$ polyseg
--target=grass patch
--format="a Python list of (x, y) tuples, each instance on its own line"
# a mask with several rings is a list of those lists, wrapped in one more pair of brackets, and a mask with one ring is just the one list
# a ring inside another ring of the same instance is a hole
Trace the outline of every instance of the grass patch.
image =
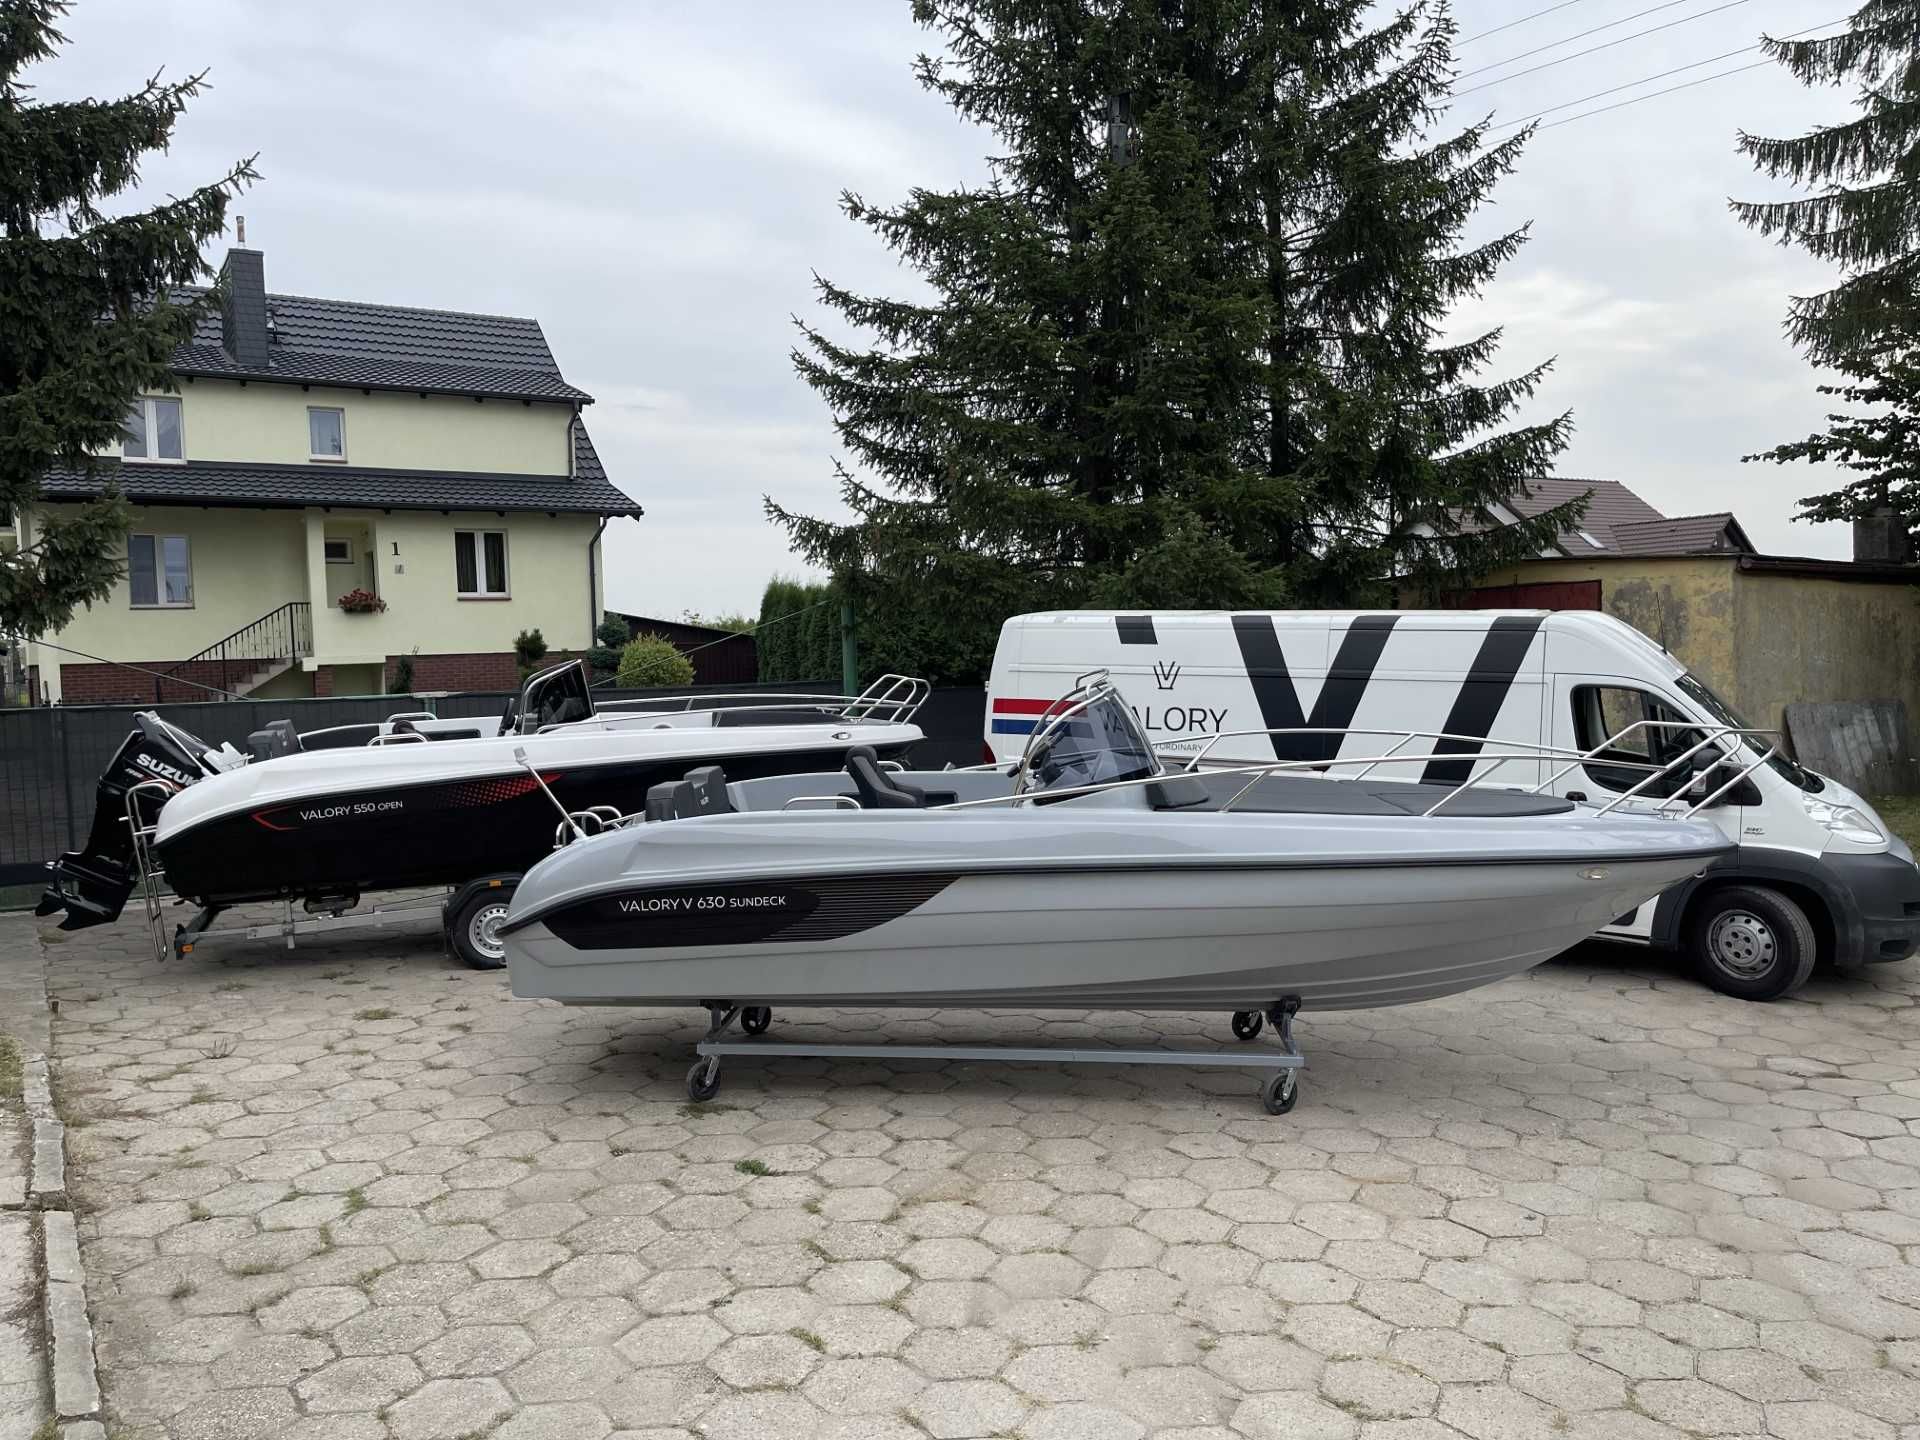
[(395, 1013), (392, 1009), (385, 1007), (375, 1007), (356, 1012), (355, 1019), (359, 1021), (382, 1021), (395, 1018)]
[(750, 1158), (740, 1160), (735, 1163), (734, 1167), (737, 1172), (751, 1176), (765, 1176), (773, 1173), (766, 1163), (757, 1159)]
[(190, 1220), (198, 1222), (207, 1220), (212, 1218), (212, 1212), (204, 1205), (196, 1201), (191, 1203), (188, 1210)]
[(263, 1260), (257, 1260), (230, 1267), (230, 1273), (237, 1276), (250, 1278), (276, 1273), (279, 1268), (276, 1264)]
[(685, 1103), (679, 1107), (679, 1114), (688, 1118), (695, 1118), (705, 1115), (732, 1113), (738, 1111), (741, 1107), (721, 1102)]
[(217, 993), (242, 991), (249, 988), (245, 983), (238, 981), (228, 981), (215, 986), (213, 990)]
[(1911, 846), (1920, 849), (1920, 796), (1903, 795), (1876, 798), (1872, 802), (1874, 808), (1891, 830)]
[(367, 1208), (369, 1203), (362, 1190), (358, 1188), (354, 1188), (347, 1191), (345, 1197), (347, 1214), (355, 1214)]
[(792, 1337), (797, 1339), (819, 1353), (825, 1353), (827, 1349), (826, 1342), (816, 1332), (800, 1327), (795, 1327), (786, 1332)]
[(194, 1294), (197, 1288), (193, 1281), (181, 1280), (168, 1291), (168, 1298), (176, 1301), (185, 1299)]
[(186, 1103), (194, 1105), (213, 1103), (217, 1098), (213, 1090), (203, 1085), (196, 1087)]
[(17, 1042), (8, 1035), (0, 1034), (0, 1101), (18, 1100), (22, 1095), (23, 1081), (22, 1056)]

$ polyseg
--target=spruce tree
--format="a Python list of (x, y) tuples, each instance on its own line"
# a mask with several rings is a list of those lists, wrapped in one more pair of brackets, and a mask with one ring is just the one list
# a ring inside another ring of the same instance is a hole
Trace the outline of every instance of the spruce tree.
[(1547, 544), (1578, 507), (1492, 529), (1493, 508), (1551, 465), (1569, 423), (1510, 424), (1543, 371), (1482, 383), (1498, 332), (1449, 347), (1437, 339), (1448, 308), (1483, 286), (1525, 232), (1465, 248), (1463, 227), (1516, 157), (1524, 134), (1487, 148), (1484, 123), (1436, 140), (1428, 132), (1449, 85), (1453, 24), (1440, 3), (1368, 28), (1366, 0), (916, 0), (915, 17), (939, 36), (945, 54), (917, 61), (920, 82), (998, 140), (987, 184), (950, 192), (917, 190), (893, 208), (845, 195), (842, 207), (922, 275), (933, 295), (923, 302), (862, 295), (820, 278), (818, 296), (840, 325), (804, 325), (795, 368), (828, 404), (851, 461), (837, 469), (851, 524), (796, 514), (768, 500), (803, 555), (834, 572), (855, 599), (863, 648), (877, 663), (962, 679), (983, 673), (1002, 619), (1021, 610), (1083, 606), (1238, 607), (1389, 602), (1398, 583), (1430, 591)]
[(55, 27), (69, 7), (65, 0), (0, 0), (0, 522), (30, 512), (33, 538), (24, 548), (0, 550), (0, 634), (38, 635), (64, 626), (76, 605), (105, 598), (122, 568), (128, 510), (117, 494), (81, 505), (35, 506), (41, 476), (54, 464), (86, 466), (118, 440), (131, 403), (141, 391), (171, 387), (169, 358), (191, 333), (209, 298), (177, 292), (205, 274), (200, 247), (223, 231), (228, 199), (255, 174), (245, 161), (218, 181), (145, 211), (108, 215), (101, 203), (138, 182), (141, 155), (166, 146), (178, 116), (205, 83), (200, 75), (172, 83), (156, 78), (122, 100), (30, 103), (31, 87), (20, 78), (29, 65), (50, 58), (65, 39)]
[(1821, 39), (1763, 42), (1765, 50), (1807, 86), (1854, 86), (1858, 115), (1793, 138), (1766, 138), (1742, 132), (1738, 144), (1761, 172), (1813, 192), (1778, 202), (1730, 202), (1735, 215), (1755, 229), (1838, 267), (1841, 279), (1827, 290), (1791, 300), (1785, 330), (1814, 364), (1842, 371), (1850, 383), (1819, 386), (1820, 393), (1876, 409), (1868, 415), (1833, 414), (1827, 431), (1743, 459), (1782, 463), (1835, 460), (1858, 475), (1840, 489), (1801, 500), (1801, 519), (1858, 519), (1890, 511), (1920, 531), (1920, 487), (1915, 486), (1911, 439), (1920, 429), (1920, 0), (1867, 0), (1850, 18), (1845, 32)]

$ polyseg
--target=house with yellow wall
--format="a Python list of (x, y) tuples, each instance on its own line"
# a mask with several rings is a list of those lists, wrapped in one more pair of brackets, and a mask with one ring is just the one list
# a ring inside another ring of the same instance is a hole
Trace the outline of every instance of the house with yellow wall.
[[(565, 381), (536, 320), (267, 293), (261, 251), (235, 248), (223, 267), (223, 303), (174, 358), (175, 388), (142, 396), (130, 412), (119, 454), (44, 477), (44, 504), (83, 500), (113, 484), (135, 507), (123, 575), (110, 596), (24, 649), (39, 699), (68, 703), (208, 699), (220, 691), (273, 697), (385, 693), (410, 667), (413, 690), (510, 689), (517, 683), (514, 637), (537, 628), (552, 651), (587, 649), (603, 605), (602, 533), (607, 519), (643, 513), (606, 476), (581, 418), (592, 397)], [(33, 514), (16, 518), (20, 541), (31, 542)]]
[[(1805, 702), (1898, 700), (1920, 721), (1920, 567), (1872, 548), (1878, 532), (1857, 527), (1854, 560), (1761, 555), (1731, 512), (1667, 517), (1624, 484), (1606, 480), (1542, 478), (1492, 517), (1505, 524), (1586, 496), (1585, 516), (1541, 554), (1489, 573), (1452, 602), (1474, 608), (1594, 609), (1624, 620), (1671, 652), (1758, 726), (1783, 729), (1787, 705)], [(1408, 594), (1401, 603), (1418, 605), (1421, 598)]]

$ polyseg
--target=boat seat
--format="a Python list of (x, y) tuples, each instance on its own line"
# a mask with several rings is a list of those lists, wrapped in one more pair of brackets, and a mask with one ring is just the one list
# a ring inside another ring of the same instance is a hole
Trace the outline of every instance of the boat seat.
[(957, 803), (957, 792), (928, 790), (902, 782), (893, 774), (881, 768), (871, 746), (855, 746), (847, 752), (846, 771), (853, 780), (861, 809), (920, 809)]
[(1212, 793), (1199, 776), (1190, 774), (1174, 774), (1163, 776), (1143, 786), (1150, 809), (1164, 811), (1210, 807), (1213, 802)]
[(695, 818), (700, 816), (735, 813), (723, 770), (716, 765), (692, 769), (683, 780), (671, 784), (672, 818)]
[(268, 722), (260, 729), (250, 733), (247, 740), (250, 757), (254, 762), (297, 753), (301, 748), (299, 739), (292, 721), (287, 718)]
[(673, 790), (679, 782), (664, 781), (647, 788), (644, 805), (644, 817), (646, 821), (664, 821), (674, 819)]

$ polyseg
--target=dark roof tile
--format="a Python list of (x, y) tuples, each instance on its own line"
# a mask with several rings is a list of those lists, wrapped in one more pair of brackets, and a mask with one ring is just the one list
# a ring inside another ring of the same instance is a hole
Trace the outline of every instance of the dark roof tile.
[(475, 511), (543, 511), (639, 517), (643, 509), (609, 482), (583, 425), (577, 428), (574, 476), (407, 470), (349, 466), (193, 461), (182, 464), (124, 464), (116, 459), (102, 459), (91, 471), (62, 466), (46, 473), (42, 489), (47, 500), (79, 500), (99, 495), (110, 481), (135, 503), (294, 508), (310, 506)]
[(374, 388), (428, 390), (493, 397), (590, 403), (592, 396), (565, 382), (537, 321), (528, 318), (433, 310), (268, 293), (266, 301), (272, 327), (271, 364), (265, 369), (242, 366), (222, 345), (222, 319), (217, 310), (200, 321), (191, 343), (177, 352), (174, 368), (181, 374)]

